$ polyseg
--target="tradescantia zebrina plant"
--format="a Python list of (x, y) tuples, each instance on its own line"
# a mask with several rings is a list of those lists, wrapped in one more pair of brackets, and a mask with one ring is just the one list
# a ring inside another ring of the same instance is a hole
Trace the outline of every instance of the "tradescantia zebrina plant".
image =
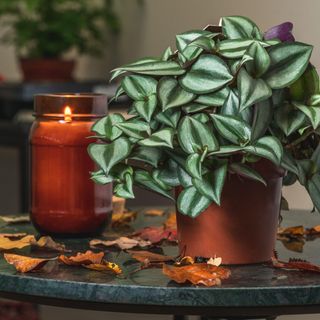
[(92, 173), (92, 179), (99, 184), (113, 182), (115, 195), (126, 198), (134, 198), (133, 183), (173, 199), (173, 190), (178, 186), (180, 191), (177, 201), (178, 211), (195, 218), (213, 202), (219, 204), (225, 180), (228, 174), (238, 174), (265, 184), (263, 177), (251, 167), (250, 163), (265, 158), (286, 169), (285, 184), (292, 184), (297, 180), (306, 187), (316, 208), (320, 209), (320, 147), (318, 147), (320, 134), (320, 104), (319, 81), (316, 70), (309, 62), (313, 46), (295, 41), (291, 33), (292, 25), (286, 22), (264, 33), (248, 18), (237, 16), (221, 18), (221, 26), (209, 26), (202, 30), (193, 30), (176, 36), (176, 52), (168, 48), (160, 58), (146, 58), (112, 70), (112, 79), (122, 77), (115, 99), (125, 93), (133, 102), (127, 120), (120, 114), (111, 114), (95, 123), (92, 129), (102, 141), (89, 145), (89, 153), (101, 170)]

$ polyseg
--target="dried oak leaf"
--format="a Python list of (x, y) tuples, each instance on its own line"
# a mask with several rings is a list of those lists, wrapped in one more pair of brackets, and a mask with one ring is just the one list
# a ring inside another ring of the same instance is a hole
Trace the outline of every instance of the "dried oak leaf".
[(28, 216), (0, 216), (0, 219), (9, 224), (14, 224), (25, 223), (29, 223), (30, 221), (30, 217)]
[(273, 257), (271, 261), (272, 261), (272, 263), (273, 267), (283, 269), (289, 269), (301, 271), (308, 271), (313, 272), (320, 273), (320, 266), (312, 264), (309, 262), (304, 260), (298, 259), (291, 259), (290, 258), (288, 262), (281, 261), (279, 260), (275, 257)]
[(174, 261), (174, 258), (171, 256), (164, 255), (155, 253), (149, 251), (145, 251), (141, 250), (142, 251), (127, 250), (127, 251), (131, 256), (134, 259), (140, 262), (145, 263), (154, 263), (165, 262)]
[(163, 265), (163, 273), (175, 282), (180, 283), (190, 282), (195, 285), (214, 286), (220, 285), (222, 279), (227, 279), (231, 275), (231, 271), (229, 269), (204, 263), (196, 263), (194, 264), (180, 267)]
[(305, 232), (305, 228), (302, 226), (296, 226), (292, 227), (284, 228), (279, 228), (278, 231), (278, 235), (285, 235), (293, 237), (300, 237), (304, 236)]
[(178, 266), (182, 266), (194, 264), (195, 262), (193, 258), (189, 256), (185, 256), (183, 257), (179, 260), (175, 262), (175, 265)]
[(137, 216), (137, 212), (131, 211), (128, 211), (126, 212), (113, 213), (112, 216), (112, 225), (113, 227), (122, 226), (127, 224), (135, 220)]
[(163, 227), (165, 226), (160, 226), (158, 227), (147, 227), (140, 230), (136, 232), (135, 233), (134, 235), (139, 237), (144, 240), (149, 241), (154, 244), (166, 240), (170, 242), (177, 242), (177, 230), (168, 228)]
[(66, 250), (65, 246), (66, 245), (55, 242), (50, 236), (43, 236), (38, 240), (36, 241), (35, 239), (31, 241), (31, 245), (37, 248), (51, 250), (51, 251), (64, 252), (68, 251), (71, 252), (68, 250)]
[(164, 210), (154, 209), (151, 209), (144, 211), (144, 214), (148, 216), (163, 216), (165, 212)]
[(165, 226), (165, 228), (170, 229), (176, 230), (177, 228), (176, 216), (176, 212), (170, 212), (167, 219), (164, 224)]
[(97, 264), (101, 264), (102, 260), (103, 260), (104, 254), (103, 252), (95, 253), (89, 250), (84, 253), (82, 253), (78, 252), (75, 256), (72, 256), (68, 257), (64, 255), (60, 255), (59, 257), (59, 261), (60, 261), (67, 265), (84, 265)]
[(207, 264), (215, 266), (220, 266), (222, 262), (222, 258), (220, 257), (216, 257), (212, 258), (212, 256), (207, 262)]
[(116, 264), (111, 262), (105, 261), (107, 260), (102, 260), (101, 263), (97, 264), (93, 264), (83, 265), (82, 266), (88, 269), (104, 272), (105, 271), (110, 272), (110, 271), (116, 274), (121, 274), (122, 272), (121, 268)]
[(6, 253), (5, 255), (4, 253), (4, 257), (7, 262), (15, 267), (17, 271), (24, 273), (41, 269), (47, 262), (52, 261), (58, 259), (56, 258), (35, 258), (19, 255)]
[(320, 234), (320, 225), (316, 225), (318, 226), (315, 226), (311, 228), (307, 228), (306, 230), (306, 234), (309, 235), (316, 235)]
[(32, 241), (35, 241), (35, 239), (33, 235), (28, 235), (18, 239), (14, 239), (12, 240), (8, 237), (0, 237), (0, 250), (23, 249), (22, 248), (29, 246), (30, 246)]
[(89, 242), (90, 246), (91, 247), (95, 248), (95, 247), (100, 245), (108, 247), (112, 246), (116, 246), (123, 250), (130, 249), (136, 247), (146, 247), (152, 244), (150, 241), (146, 241), (140, 238), (135, 238), (121, 237), (114, 240), (106, 240), (94, 239)]

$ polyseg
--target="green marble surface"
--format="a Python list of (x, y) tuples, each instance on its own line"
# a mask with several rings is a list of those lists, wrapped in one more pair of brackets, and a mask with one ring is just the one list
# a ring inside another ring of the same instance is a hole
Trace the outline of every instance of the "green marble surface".
[[(320, 305), (320, 274), (293, 271), (277, 270), (265, 265), (235, 266), (231, 267), (232, 276), (219, 287), (207, 288), (175, 284), (162, 274), (161, 269), (148, 269), (130, 275), (130, 271), (134, 270), (137, 266), (126, 253), (106, 250), (106, 258), (121, 265), (125, 271), (126, 278), (118, 278), (110, 274), (93, 271), (82, 268), (77, 268), (60, 265), (55, 267), (51, 272), (40, 271), (24, 274), (17, 273), (13, 267), (5, 262), (1, 253), (0, 262), (0, 292), (29, 296), (62, 299), (69, 301), (120, 304), (160, 306), (203, 307), (263, 307)], [(288, 251), (281, 242), (277, 242), (277, 249), (281, 258), (286, 260), (290, 257), (303, 258), (320, 265), (320, 237), (305, 243), (302, 253)], [(306, 213), (290, 212), (283, 214), (283, 226), (292, 226), (301, 224), (308, 227), (320, 224), (320, 215), (315, 213)], [(88, 239), (61, 239), (57, 241), (65, 243), (66, 247), (76, 252), (88, 250)], [(160, 224), (164, 218), (154, 217), (146, 217), (141, 213), (131, 227), (135, 229), (143, 226)], [(0, 232), (35, 232), (31, 225), (27, 224), (0, 227)], [(169, 254), (176, 254), (178, 249), (174, 246), (163, 246), (163, 252)], [(37, 256), (39, 252), (30, 252), (30, 248), (16, 251), (16, 253)], [(116, 235), (114, 231), (109, 230), (105, 233), (111, 237)]]

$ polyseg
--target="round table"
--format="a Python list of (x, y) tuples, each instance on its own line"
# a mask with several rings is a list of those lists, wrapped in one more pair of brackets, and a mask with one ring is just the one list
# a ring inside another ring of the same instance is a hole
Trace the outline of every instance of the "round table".
[[(207, 319), (223, 318), (238, 319), (262, 318), (267, 319), (274, 319), (277, 315), (291, 314), (320, 313), (320, 274), (308, 272), (291, 271), (275, 269), (266, 264), (239, 266), (231, 266), (231, 277), (223, 282), (221, 286), (208, 288), (189, 285), (179, 285), (171, 281), (161, 273), (161, 269), (149, 269), (131, 273), (137, 268), (137, 264), (128, 259), (128, 253), (116, 251), (111, 252), (107, 249), (107, 258), (118, 263), (123, 267), (126, 277), (118, 278), (110, 274), (89, 270), (79, 267), (55, 266), (49, 271), (40, 271), (23, 274), (19, 273), (1, 257), (0, 262), (0, 296), (7, 298), (41, 304), (76, 308), (137, 313), (172, 314), (177, 319), (183, 319), (183, 315), (200, 315)], [(301, 253), (302, 245), (290, 245), (277, 241), (277, 250), (282, 260), (286, 260), (290, 257), (306, 259), (311, 262), (320, 264), (320, 237), (305, 242)], [(308, 227), (320, 224), (320, 215), (313, 213), (289, 212), (283, 214), (283, 226), (303, 225)], [(134, 229), (149, 225), (158, 225), (165, 219), (161, 217), (147, 217), (140, 213), (136, 221), (129, 227)], [(88, 250), (88, 239), (58, 239), (75, 252)], [(21, 232), (36, 233), (29, 223), (20, 225), (2, 226), (0, 232)], [(164, 253), (172, 255), (177, 252), (176, 246), (162, 246)], [(19, 250), (19, 254), (36, 255), (29, 249)], [(120, 234), (110, 230), (106, 234), (111, 237)]]

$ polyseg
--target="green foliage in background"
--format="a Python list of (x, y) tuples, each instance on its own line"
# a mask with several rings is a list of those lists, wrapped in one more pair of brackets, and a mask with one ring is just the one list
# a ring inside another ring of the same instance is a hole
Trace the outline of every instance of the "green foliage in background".
[(120, 27), (119, 18), (113, 8), (113, 0), (90, 1), (88, 0), (0, 0), (0, 22), (3, 30), (5, 30), (4, 35), (0, 41), (14, 44), (20, 56), (24, 56), (30, 58), (57, 58), (71, 49), (75, 49), (80, 53), (95, 54), (99, 54), (103, 43), (105, 43), (105, 36), (108, 30), (112, 32), (118, 32)]
[(136, 184), (172, 199), (172, 190), (177, 187), (182, 188), (177, 203), (179, 211), (194, 218), (213, 202), (219, 204), (226, 177), (230, 174), (237, 174), (266, 185), (262, 176), (252, 168), (251, 163), (264, 158), (288, 170), (283, 183), (292, 184), (297, 180), (306, 187), (316, 208), (320, 210), (320, 149), (319, 145), (320, 125), (320, 98), (318, 74), (309, 61), (313, 46), (298, 42), (282, 42), (278, 39), (267, 39), (254, 22), (244, 17), (222, 17), (222, 27), (212, 26), (202, 30), (193, 30), (176, 36), (177, 51), (173, 52), (169, 47), (160, 58), (145, 58), (112, 71), (112, 79), (123, 76), (114, 99), (125, 93), (133, 102), (129, 112), (130, 118), (126, 119), (120, 114), (111, 114), (96, 122), (92, 129), (103, 142), (89, 145), (90, 154), (101, 170), (92, 173), (92, 179), (100, 184), (113, 181), (115, 195), (126, 198), (135, 198), (131, 187)]

